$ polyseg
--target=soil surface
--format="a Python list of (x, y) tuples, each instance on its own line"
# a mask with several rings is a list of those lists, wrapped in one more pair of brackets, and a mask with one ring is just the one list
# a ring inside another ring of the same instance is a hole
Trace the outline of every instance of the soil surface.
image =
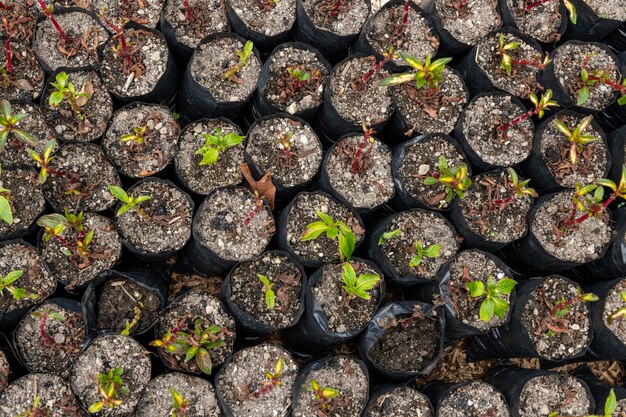
[(509, 417), (508, 405), (502, 393), (489, 384), (479, 381), (475, 381), (462, 386), (458, 387), (447, 394), (440, 403), (438, 411), (438, 416), (455, 417), (482, 417), (486, 415), (497, 417)]
[(116, 0), (92, 0), (94, 10), (99, 11), (104, 7), (107, 12), (106, 14), (109, 21), (115, 22), (119, 19), (125, 21), (130, 20), (154, 29), (159, 21), (160, 13), (165, 0), (143, 0), (139, 2), (130, 1), (128, 2)]
[(625, 302), (620, 298), (620, 293), (626, 291), (626, 280), (622, 279), (610, 289), (604, 301), (603, 318), (603, 322), (622, 343), (626, 345), (626, 320), (623, 318), (617, 318), (609, 322), (608, 317), (617, 312), (623, 307), (625, 307)]
[[(243, 311), (254, 320), (274, 329), (286, 328), (293, 325), (301, 306), (300, 295), (302, 288), (302, 280), (305, 279), (296, 265), (287, 256), (277, 253), (267, 252), (255, 260), (243, 262), (236, 266), (230, 274), (230, 282), (229, 289), (231, 302)], [(259, 274), (267, 277), (271, 284), (275, 295), (275, 305), (271, 309), (267, 306), (263, 284), (258, 277)]]
[(6, 354), (0, 350), (0, 391), (4, 390), (4, 388), (8, 385), (8, 381), (10, 372), (10, 369)]
[[(11, 43), (13, 73), (0, 76), (0, 99), (30, 101), (38, 98), (41, 92), (45, 78), (45, 74), (42, 68), (40, 67), (32, 50), (25, 44), (12, 38)], [(7, 61), (5, 52), (0, 55), (0, 67), (5, 69)], [(1, 42), (6, 45), (6, 40), (4, 37)], [(3, 15), (2, 10), (0, 10), (0, 17)]]
[(17, 127), (24, 130), (37, 138), (37, 146), (33, 147), (22, 142), (17, 139), (14, 134), (9, 134), (7, 141), (7, 145), (0, 149), (0, 158), (3, 167), (15, 165), (34, 165), (35, 163), (28, 153), (26, 149), (34, 149), (40, 156), (45, 148), (46, 143), (56, 138), (53, 131), (47, 124), (43, 113), (38, 107), (25, 102), (23, 103), (11, 103), (11, 110), (12, 114), (23, 114), (28, 115), (17, 124)]
[(214, 119), (210, 120), (201, 120), (186, 126), (179, 135), (178, 150), (174, 160), (176, 169), (184, 185), (192, 192), (203, 195), (209, 194), (217, 188), (240, 184), (243, 178), (240, 167), (244, 162), (244, 141), (237, 145), (229, 148), (220, 154), (217, 163), (210, 165), (200, 165), (203, 156), (195, 153), (205, 144), (205, 134), (216, 134), (216, 129), (220, 129), (225, 134), (236, 134), (241, 136), (242, 132), (238, 126), (226, 120)]
[(496, 29), (501, 24), (501, 19), (497, 11), (497, 0), (479, 0), (465, 3), (457, 0), (434, 0), (434, 6), (443, 23), (443, 27), (453, 38), (462, 43), (469, 45), (474, 45), (481, 39), (490, 32)]
[(622, 21), (626, 21), (626, 3), (622, 0), (585, 0), (585, 4), (587, 4), (596, 14), (602, 18), (607, 19)]
[[(524, 308), (521, 320), (540, 357), (552, 360), (558, 360), (575, 356), (584, 353), (590, 341), (590, 317), (589, 308), (586, 302), (577, 301), (576, 297), (579, 293), (580, 287), (558, 276), (551, 276), (536, 288)], [(574, 302), (568, 306), (563, 303), (563, 299)]]
[(190, 64), (189, 70), (192, 78), (203, 87), (207, 89), (216, 102), (242, 102), (248, 99), (257, 86), (262, 64), (255, 54), (250, 55), (245, 66), (227, 79), (223, 79), (227, 72), (235, 68), (239, 61), (235, 51), (243, 51), (244, 44), (233, 37), (219, 37), (198, 47)]
[(216, 190), (204, 201), (197, 214), (194, 224), (194, 232), (200, 243), (207, 247), (221, 258), (231, 261), (241, 261), (251, 259), (261, 254), (269, 243), (275, 232), (275, 224), (271, 211), (262, 199), (258, 199), (251, 191), (242, 187), (229, 187)]
[(387, 202), (394, 196), (395, 192), (393, 177), (391, 168), (392, 160), (391, 150), (382, 142), (373, 138), (367, 139), (362, 135), (345, 137), (339, 141), (327, 156), (325, 168), (331, 185), (352, 207), (359, 209), (371, 209)]
[(5, 189), (9, 192), (2, 192), (0, 195), (9, 201), (13, 217), (13, 221), (12, 225), (0, 220), (0, 236), (6, 237), (11, 234), (20, 233), (25, 233), (35, 221), (45, 208), (45, 200), (39, 183), (37, 174), (33, 171), (24, 169), (19, 169), (13, 170), (5, 169), (0, 171), (0, 189)]
[(228, 0), (228, 3), (242, 22), (251, 30), (270, 37), (275, 36), (290, 30), (294, 23), (296, 18), (296, 0), (282, 0), (278, 1), (268, 0)]
[(563, 18), (567, 19), (567, 16), (562, 16), (560, 12), (560, 2), (552, 1), (548, 1), (528, 11), (526, 9), (528, 2), (525, 0), (506, 0), (506, 5), (510, 10), (520, 31), (526, 35), (531, 36), (544, 43), (550, 43), (558, 41), (560, 38), (559, 29)]
[(170, 24), (174, 30), (177, 42), (189, 47), (190, 48), (195, 48), (201, 40), (212, 33), (225, 32), (229, 32), (229, 24), (223, 0), (192, 0), (188, 2), (191, 14), (191, 20), (189, 20), (182, 0), (166, 0), (163, 10), (163, 16)]
[(434, 413), (433, 409), (427, 397), (423, 394), (415, 390), (408, 387), (398, 387), (384, 393), (376, 398), (368, 407), (363, 417), (396, 417), (400, 416), (409, 417), (432, 417)]
[(318, 28), (324, 29), (332, 33), (343, 36), (358, 34), (369, 14), (368, 6), (366, 2), (362, 0), (348, 0), (343, 3), (335, 13), (334, 11), (337, 3), (331, 0), (303, 0), (303, 5), (307, 15), (314, 25)]
[[(267, 343), (238, 351), (223, 368), (216, 382), (216, 388), (220, 393), (226, 406), (228, 406), (237, 417), (275, 417), (288, 415), (291, 404), (291, 396), (295, 380), (298, 374), (298, 366), (287, 351)], [(284, 362), (284, 367), (280, 377), (281, 384), (273, 386), (266, 375), (275, 373), (275, 367), (281, 357)]]
[(570, 415), (575, 416), (588, 414), (590, 410), (591, 398), (579, 380), (571, 376), (563, 374), (551, 374), (536, 377), (527, 381), (520, 394), (519, 413), (520, 417), (546, 417), (552, 412), (556, 412), (562, 415)]
[[(103, 149), (106, 154), (118, 168), (119, 172), (130, 177), (141, 178), (157, 173), (166, 167), (172, 160), (176, 154), (178, 135), (178, 126), (167, 106), (140, 104), (136, 104), (119, 110), (115, 113), (102, 143)], [(137, 135), (136, 129), (145, 130), (141, 134), (141, 144), (138, 139), (122, 141), (125, 135)]]
[[(36, 0), (14, 0), (5, 2), (10, 6), (5, 9), (0, 9), (0, 19), (6, 18), (8, 22), (16, 22), (13, 27), (12, 32), (13, 39), (18, 39), (30, 45), (34, 35), (37, 17), (37, 9), (33, 7), (36, 3)], [(3, 24), (0, 30), (1, 36), (6, 36), (7, 34)]]
[(176, 187), (152, 178), (148, 178), (128, 189), (128, 194), (136, 197), (143, 196), (153, 197), (139, 205), (142, 215), (137, 210), (131, 209), (117, 218), (117, 224), (120, 235), (123, 239), (135, 248), (143, 252), (155, 254), (172, 251), (176, 251), (182, 248), (190, 238), (193, 212), (193, 207), (186, 194)]
[(121, 396), (123, 403), (119, 406), (112, 409), (108, 409), (103, 413), (109, 416), (126, 416), (133, 411), (142, 395), (143, 389), (150, 380), (151, 372), (151, 364), (149, 356), (143, 346), (130, 337), (114, 334), (107, 334), (96, 338), (84, 352), (80, 354), (73, 366), (70, 380), (73, 391), (85, 409), (101, 399), (98, 389), (97, 375), (118, 368), (123, 368), (122, 382), (128, 388), (129, 392), (127, 396)]

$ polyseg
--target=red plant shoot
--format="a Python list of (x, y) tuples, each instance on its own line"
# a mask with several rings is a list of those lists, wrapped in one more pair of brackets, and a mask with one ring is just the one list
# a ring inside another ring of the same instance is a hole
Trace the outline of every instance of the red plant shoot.
[(373, 143), (373, 139), (370, 137), (376, 132), (372, 129), (367, 127), (364, 119), (362, 122), (362, 127), (364, 134), (362, 140), (360, 141), (351, 161), (351, 166), (350, 170), (353, 175), (359, 174), (359, 169), (363, 159), (364, 155), (364, 150), (367, 143)]
[(0, 7), (1, 9), (5, 9), (7, 8), (5, 4), (1, 1), (0, 2)]
[(405, 0), (404, 9), (401, 25), (397, 28), (396, 32), (396, 36), (401, 37), (399, 36), (403, 36), (404, 30), (408, 22), (408, 18), (410, 9), (410, 0)]
[(346, 0), (337, 0), (335, 4), (332, 9), (328, 11), (328, 16), (331, 17), (336, 17), (339, 13), (342, 6), (344, 5), (345, 1)]
[(526, 5), (525, 10), (528, 11), (529, 11), (552, 0), (539, 0), (537, 1), (536, 1)]
[(246, 226), (253, 220), (255, 216), (263, 205), (263, 201), (260, 197), (259, 193), (255, 190), (256, 202), (256, 203), (253, 209), (248, 215), (246, 219), (244, 220), (243, 225)]
[(6, 59), (6, 70), (9, 75), (12, 74), (13, 69), (13, 65), (12, 61), (13, 57), (11, 47), (12, 30), (6, 18), (2, 18), (2, 21), (5, 28), (7, 34), (6, 39), (5, 49)]
[(113, 24), (106, 16), (104, 8), (99, 16), (103, 22), (116, 33), (120, 41), (121, 49), (125, 60), (127, 65), (130, 66), (132, 65), (132, 61), (130, 52), (128, 48), (124, 34), (124, 24), (118, 25)]
[(188, 0), (183, 0), (183, 6), (185, 9), (187, 21), (190, 22), (192, 21), (192, 15), (191, 8), (189, 4)]
[(43, 0), (37, 0), (45, 15), (51, 22), (64, 41), (65, 43), (69, 43), (69, 39), (66, 33), (61, 27), (56, 19), (53, 14), (54, 6), (47, 6)]
[(534, 108), (526, 113), (516, 118), (510, 122), (500, 125), (497, 129), (499, 133), (505, 132), (508, 129), (533, 116), (538, 115), (539, 119), (543, 117), (544, 113), (549, 107), (558, 106), (558, 102), (551, 100), (552, 96), (552, 90), (548, 89), (541, 97), (539, 100), (536, 95), (532, 94), (530, 96), (530, 101), (534, 104)]
[(394, 59), (398, 57), (398, 55), (394, 53), (393, 47), (390, 47), (388, 51), (383, 54), (383, 60), (381, 61), (372, 69), (363, 76), (362, 77), (358, 85), (357, 90), (362, 90), (368, 81), (373, 77), (389, 62)]

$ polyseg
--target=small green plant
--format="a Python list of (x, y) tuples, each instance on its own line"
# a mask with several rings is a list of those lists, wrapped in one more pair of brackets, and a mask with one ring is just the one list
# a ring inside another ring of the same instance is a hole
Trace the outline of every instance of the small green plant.
[(273, 373), (269, 372), (265, 373), (266, 380), (251, 394), (255, 397), (258, 398), (268, 393), (276, 387), (282, 385), (282, 377), (288, 372), (284, 372), (285, 360), (281, 355), (275, 364)]
[(61, 322), (65, 322), (66, 318), (62, 313), (51, 312), (50, 308), (46, 308), (43, 312), (33, 312), (31, 316), (39, 319), (39, 327), (38, 325), (42, 345), (47, 347), (55, 345), (54, 338), (50, 337), (47, 332), (45, 328), (47, 323), (50, 319), (53, 319)]
[(481, 321), (489, 322), (495, 314), (500, 319), (504, 318), (508, 309), (509, 305), (507, 298), (517, 284), (515, 280), (505, 277), (496, 283), (493, 277), (489, 275), (487, 286), (481, 281), (471, 281), (466, 284), (472, 298), (484, 298), (481, 304), (479, 315)]
[(106, 373), (100, 373), (97, 377), (97, 386), (101, 399), (100, 401), (94, 403), (89, 407), (88, 412), (92, 414), (100, 412), (105, 407), (112, 409), (123, 404), (123, 400), (119, 398), (129, 395), (129, 389), (124, 384), (122, 377), (124, 373), (124, 368), (119, 367), (110, 370)]
[(593, 119), (593, 115), (589, 115), (581, 120), (581, 122), (575, 127), (573, 131), (568, 128), (561, 120), (555, 119), (554, 122), (559, 131), (565, 135), (571, 143), (569, 154), (569, 159), (572, 165), (576, 166), (583, 151), (585, 146), (599, 140), (599, 137), (584, 132), (590, 125)]
[(185, 399), (180, 392), (173, 389), (174, 388), (169, 388), (170, 395), (172, 400), (170, 414), (171, 417), (189, 417), (190, 409), (190, 401)]
[(441, 255), (441, 245), (435, 244), (428, 246), (426, 249), (419, 240), (415, 240), (416, 255), (412, 257), (409, 263), (409, 267), (416, 267), (420, 266), (423, 262), (425, 258), (435, 259)]
[(211, 135), (207, 134), (204, 134), (205, 144), (196, 151), (196, 155), (202, 155), (202, 159), (198, 165), (213, 165), (218, 161), (220, 154), (224, 152), (228, 149), (238, 145), (244, 140), (245, 136), (238, 135), (235, 133), (225, 134), (221, 128), (216, 128)]
[(352, 265), (348, 261), (342, 265), (342, 278), (344, 282), (343, 289), (348, 294), (347, 301), (348, 302), (357, 297), (361, 298), (365, 300), (371, 300), (371, 295), (367, 292), (374, 288), (381, 280), (380, 276), (377, 274), (362, 274), (357, 277), (356, 273)]
[(269, 310), (274, 309), (275, 305), (275, 301), (276, 297), (273, 288), (274, 284), (273, 284), (266, 275), (256, 274), (262, 284), (262, 291), (265, 296), (265, 301)]
[(315, 240), (323, 234), (329, 239), (334, 240), (338, 240), (339, 248), (339, 252), (341, 260), (348, 261), (350, 260), (356, 246), (356, 238), (349, 227), (343, 221), (336, 221), (330, 216), (320, 211), (316, 211), (317, 215), (322, 221), (313, 222), (308, 225), (300, 240), (305, 241)]
[(618, 100), (618, 105), (626, 105), (626, 77), (621, 84), (618, 82), (611, 80), (609, 70), (590, 70), (586, 68), (586, 62), (589, 60), (586, 58), (582, 67), (580, 76), (583, 86), (580, 88), (577, 99), (577, 105), (582, 106), (587, 102), (590, 96), (590, 87), (591, 87), (597, 84), (603, 84), (618, 92), (621, 96)]
[(299, 82), (305, 82), (312, 78), (312, 72), (309, 72), (303, 69), (295, 67), (287, 67), (288, 75), (289, 73), (290, 77)]
[(141, 127), (137, 127), (133, 128), (132, 132), (121, 136), (120, 139), (121, 142), (134, 142), (140, 145), (144, 143), (146, 131), (147, 131), (147, 126), (143, 126)]
[[(52, 238), (59, 242), (64, 248), (63, 253), (69, 257), (76, 255), (83, 258), (89, 254), (95, 230), (85, 230), (83, 219), (83, 212), (74, 214), (65, 209), (64, 214), (60, 214), (56, 213), (42, 216), (37, 220), (37, 224), (44, 229), (44, 240), (47, 241)], [(74, 241), (70, 241), (60, 235), (69, 228), (76, 232)]]
[[(609, 325), (611, 324), (616, 320), (623, 318), (626, 314), (626, 305), (625, 307), (621, 307), (617, 310), (609, 315), (607, 318), (607, 322)], [(620, 291), (620, 297), (622, 301), (622, 302), (626, 303), (626, 291), (622, 291), (621, 293)]]
[(223, 79), (225, 80), (229, 79), (247, 65), (249, 57), (253, 54), (253, 44), (251, 41), (247, 41), (244, 45), (243, 50), (236, 50), (235, 52), (240, 61), (234, 66), (234, 67), (230, 69), (224, 74)]
[(35, 151), (29, 148), (27, 150), (32, 159), (36, 162), (40, 169), (39, 176), (39, 181), (42, 185), (47, 179), (49, 173), (53, 175), (60, 175), (57, 171), (50, 167), (50, 162), (55, 158), (51, 155), (56, 146), (56, 140), (51, 140), (47, 142), (41, 155), (40, 155)]
[[(0, 187), (0, 220), (1, 220), (9, 225), (12, 225), (14, 220), (13, 217), (13, 212), (12, 207), (10, 202), (11, 200), (11, 194), (10, 190)], [(0, 177), (2, 172), (0, 165)]]
[(10, 272), (4, 276), (0, 275), (0, 295), (4, 295), (5, 290), (9, 292), (15, 300), (19, 301), (27, 297), (33, 300), (40, 298), (37, 294), (29, 293), (25, 289), (16, 287), (14, 284), (23, 274), (23, 270), (15, 270)]
[(552, 107), (560, 106), (555, 100), (552, 100), (553, 93), (551, 89), (547, 89), (539, 99), (535, 94), (530, 94), (529, 99), (533, 104), (534, 108), (530, 110), (526, 113), (516, 118), (510, 122), (498, 126), (497, 130), (498, 134), (503, 134), (508, 129), (535, 115), (540, 119), (544, 117), (545, 111)]
[(15, 416), (16, 417), (47, 417), (51, 415), (51, 410), (47, 407), (41, 405), (41, 397), (35, 395), (32, 405), (26, 409)]
[(507, 168), (507, 172), (509, 177), (510, 183), (505, 185), (504, 189), (510, 189), (510, 195), (504, 198), (493, 200), (489, 207), (492, 212), (497, 208), (512, 203), (516, 198), (520, 198), (526, 196), (533, 197), (537, 197), (538, 195), (534, 189), (527, 186), (531, 179), (520, 181), (518, 174), (513, 168)]
[(77, 90), (73, 83), (68, 81), (67, 72), (59, 72), (54, 79), (57, 81), (50, 84), (55, 89), (50, 96), (48, 102), (50, 106), (57, 107), (65, 100), (67, 100), (71, 108), (75, 113), (79, 119), (83, 119), (82, 109), (87, 103), (93, 94), (93, 85), (88, 81), (84, 84), (80, 91)]
[(508, 76), (511, 76), (512, 70), (512, 65), (513, 57), (507, 52), (517, 49), (522, 43), (514, 41), (506, 43), (506, 39), (504, 34), (500, 34), (499, 39), (499, 47), (498, 54), (501, 58), (500, 68), (504, 70)]
[[(617, 407), (617, 401), (614, 389), (611, 389), (608, 397), (605, 402), (604, 409), (604, 413), (601, 415), (585, 415), (579, 417), (613, 417), (613, 413), (614, 413)], [(550, 412), (547, 417), (568, 417), (563, 415), (562, 415), (557, 412)], [(624, 415), (621, 412), (620, 415)]]
[(577, 295), (568, 299), (562, 297), (561, 301), (556, 304), (552, 308), (549, 312), (549, 316), (561, 318), (568, 314), (571, 310), (571, 306), (576, 304), (580, 302), (594, 302), (599, 300), (598, 296), (592, 293), (583, 293), (579, 287)]
[(8, 100), (0, 100), (0, 148), (3, 148), (6, 144), (11, 134), (21, 143), (31, 146), (36, 146), (38, 142), (37, 138), (25, 130), (18, 127), (20, 123), (29, 115), (22, 113), (13, 114), (11, 105)]
[(380, 81), (379, 85), (389, 86), (399, 85), (408, 82), (414, 81), (415, 85), (418, 90), (425, 87), (432, 89), (437, 90), (440, 83), (444, 81), (443, 76), (443, 71), (446, 64), (450, 62), (453, 58), (441, 58), (431, 62), (431, 56), (428, 54), (423, 64), (415, 57), (400, 51), (401, 58), (416, 71), (399, 74), (394, 74)]
[(389, 232), (383, 233), (379, 239), (378, 244), (380, 246), (384, 245), (387, 241), (398, 235), (400, 232), (400, 228), (394, 230)]
[(144, 220), (148, 219), (148, 215), (141, 209), (140, 204), (153, 198), (150, 196), (140, 196), (136, 197), (132, 195), (128, 195), (128, 193), (120, 187), (111, 185), (109, 185), (108, 188), (110, 193), (119, 200), (122, 204), (116, 213), (116, 218), (123, 214), (132, 209), (140, 215)]
[(124, 335), (128, 336), (133, 328), (138, 325), (138, 324), (141, 319), (142, 311), (144, 307), (144, 305), (141, 301), (137, 301), (137, 305), (133, 308), (134, 314), (133, 318), (130, 322), (126, 321), (125, 325), (125, 329), (120, 333)]
[[(394, 52), (394, 47), (390, 46), (387, 51), (383, 52), (383, 60), (377, 63), (374, 67), (361, 77), (359, 81), (356, 85), (356, 90), (362, 90), (370, 79), (371, 79), (389, 62), (394, 59), (396, 59), (400, 56)], [(345, 0), (338, 0), (343, 1)]]
[(445, 196), (445, 200), (449, 205), (456, 195), (460, 198), (465, 198), (465, 192), (470, 186), (472, 182), (468, 176), (467, 165), (464, 164), (459, 167), (449, 167), (447, 160), (444, 156), (440, 156), (437, 169), (428, 177), (424, 179), (424, 185), (429, 186), (440, 184), (444, 185)]
[(321, 411), (327, 414), (327, 413), (331, 412), (334, 407), (333, 402), (340, 394), (338, 389), (330, 387), (321, 387), (316, 380), (312, 379), (309, 386), (306, 386), (306, 390), (313, 393)]

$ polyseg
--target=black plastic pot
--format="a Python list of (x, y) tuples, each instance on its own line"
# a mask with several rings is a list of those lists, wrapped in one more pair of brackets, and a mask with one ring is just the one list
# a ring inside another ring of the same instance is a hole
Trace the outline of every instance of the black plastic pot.
[[(616, 130), (626, 125), (626, 105), (621, 105), (616, 101), (597, 116), (598, 121), (606, 131)], [(626, 75), (626, 52), (622, 52), (618, 57), (621, 67), (620, 71), (622, 75), (622, 80)]]
[[(0, 241), (6, 241), (14, 239), (20, 239), (22, 238), (27, 239), (28, 237), (33, 235), (38, 228), (35, 220), (32, 223), (23, 229), (12, 232), (5, 235), (0, 235)], [(4, 166), (0, 165), (0, 171), (5, 170), (7, 171), (16, 169), (15, 167)], [(18, 169), (26, 169), (31, 171), (36, 172), (32, 167), (19, 167)], [(45, 206), (44, 209), (38, 214), (37, 218), (44, 214), (46, 210)]]
[(609, 34), (602, 41), (607, 44), (617, 54), (626, 51), (626, 22), (623, 22), (621, 25)]
[(563, 39), (575, 39), (585, 41), (600, 41), (606, 36), (618, 28), (623, 22), (619, 20), (609, 19), (600, 16), (582, 0), (568, 0), (575, 6), (577, 17), (576, 24), (569, 23)]
[(580, 380), (582, 380), (587, 384), (595, 400), (596, 406), (596, 414), (603, 416), (605, 412), (605, 405), (608, 397), (613, 389), (617, 402), (626, 398), (626, 388), (619, 386), (611, 386), (596, 378), (587, 366), (581, 366), (571, 374)]
[[(449, 383), (438, 381), (439, 382), (434, 382), (427, 385), (423, 388), (424, 393), (428, 396), (432, 403), (436, 407), (438, 417), (447, 417), (439, 412), (444, 400), (455, 391), (465, 386), (478, 381), (472, 381), (456, 383)], [(505, 403), (506, 407), (504, 411), (503, 415), (510, 415), (510, 407), (507, 400)], [(499, 388), (494, 386), (495, 390)]]
[(612, 164), (609, 172), (608, 177), (617, 183), (619, 182), (623, 168), (626, 163), (626, 154), (625, 150), (626, 138), (626, 123), (624, 126), (612, 132), (608, 135), (608, 148), (610, 153)]

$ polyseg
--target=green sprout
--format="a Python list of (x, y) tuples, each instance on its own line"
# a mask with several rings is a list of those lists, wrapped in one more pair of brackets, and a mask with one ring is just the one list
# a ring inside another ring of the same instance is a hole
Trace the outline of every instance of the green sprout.
[(41, 405), (41, 397), (35, 395), (32, 405), (27, 409), (19, 413), (14, 417), (47, 417), (51, 415), (51, 410), (47, 407)]
[(50, 140), (45, 145), (43, 153), (40, 155), (32, 149), (26, 149), (31, 157), (37, 164), (40, 168), (39, 177), (39, 181), (42, 185), (46, 181), (49, 173), (54, 175), (58, 172), (50, 167), (50, 163), (55, 157), (51, 155), (56, 146), (56, 140)]
[(68, 81), (68, 77), (66, 72), (60, 72), (55, 76), (56, 82), (51, 83), (51, 86), (55, 89), (50, 96), (48, 102), (50, 106), (57, 107), (65, 100), (67, 100), (71, 108), (82, 121), (82, 109), (87, 103), (93, 94), (93, 85), (87, 81), (80, 91), (77, 91), (73, 83)]
[(416, 254), (417, 255), (413, 256), (409, 263), (409, 267), (416, 267), (420, 266), (423, 262), (425, 258), (435, 259), (441, 255), (441, 245), (437, 244), (430, 245), (425, 249), (420, 241), (416, 240), (415, 242)]
[(235, 133), (225, 134), (221, 128), (216, 128), (211, 135), (207, 134), (204, 134), (205, 144), (196, 151), (196, 155), (202, 155), (202, 159), (198, 165), (213, 165), (218, 161), (220, 154), (233, 147), (241, 143), (245, 137)]
[(29, 293), (25, 289), (16, 287), (14, 284), (23, 274), (23, 270), (15, 270), (10, 272), (4, 276), (0, 275), (0, 295), (4, 295), (4, 290), (8, 291), (16, 301), (22, 300), (27, 297), (33, 300), (40, 298), (37, 294)]
[(189, 408), (190, 406), (190, 400), (185, 400), (180, 392), (173, 389), (174, 388), (169, 388), (169, 390), (172, 400), (170, 414), (171, 417), (188, 417), (190, 412)]
[(46, 331), (46, 324), (50, 318), (61, 322), (66, 322), (66, 317), (62, 313), (52, 312), (48, 306), (43, 312), (33, 312), (31, 316), (39, 319), (39, 331), (42, 344), (47, 347), (55, 345), (56, 343), (53, 337), (51, 337)]
[(274, 284), (268, 279), (268, 277), (257, 273), (257, 276), (262, 284), (263, 284), (262, 291), (265, 295), (265, 301), (267, 306), (270, 310), (275, 308), (275, 300), (276, 298), (273, 289)]
[[(64, 254), (71, 257), (75, 252), (81, 257), (87, 256), (90, 251), (90, 247), (94, 234), (95, 230), (84, 231), (83, 212), (76, 214), (71, 213), (66, 208), (63, 215), (56, 213), (42, 216), (37, 220), (37, 224), (44, 229), (44, 242), (52, 238), (59, 242), (64, 248)], [(72, 243), (60, 235), (69, 228), (73, 229), (76, 233), (76, 238)]]
[(400, 232), (400, 228), (399, 228), (392, 231), (383, 233), (379, 239), (378, 244), (380, 246), (384, 245), (387, 241), (398, 235)]
[(116, 218), (123, 214), (132, 209), (140, 215), (144, 220), (148, 218), (147, 214), (140, 208), (140, 204), (153, 198), (150, 196), (140, 196), (136, 197), (132, 195), (130, 195), (120, 187), (116, 186), (110, 185), (108, 187), (110, 193), (115, 197), (122, 203), (123, 203), (116, 213)]
[(444, 81), (443, 76), (443, 71), (446, 64), (450, 62), (453, 58), (441, 58), (431, 62), (431, 58), (430, 54), (427, 55), (424, 63), (422, 63), (415, 57), (400, 51), (401, 58), (416, 71), (399, 74), (394, 74), (380, 81), (379, 85), (386, 86), (393, 86), (402, 84), (408, 82), (414, 81), (415, 85), (418, 90), (424, 87), (437, 90), (440, 83)]
[(145, 134), (148, 126), (143, 126), (141, 127), (137, 127), (133, 128), (132, 132), (121, 136), (120, 139), (121, 142), (135, 142), (139, 145), (143, 144), (145, 138)]
[(336, 221), (330, 216), (320, 211), (316, 211), (317, 216), (323, 221), (314, 222), (309, 224), (300, 239), (302, 241), (308, 241), (316, 239), (325, 233), (327, 238), (333, 240), (337, 239), (339, 246), (339, 252), (341, 260), (350, 261), (356, 245), (356, 238), (349, 227), (343, 221)]
[(312, 73), (307, 72), (307, 71), (300, 68), (288, 67), (287, 70), (290, 76), (290, 77), (299, 82), (305, 82), (312, 78)]
[[(580, 417), (612, 417), (617, 407), (617, 401), (614, 389), (611, 389), (608, 397), (605, 402), (604, 409), (604, 413), (601, 415), (586, 415)], [(547, 417), (568, 417), (562, 415), (557, 412), (550, 412)]]
[(511, 76), (512, 70), (512, 65), (513, 57), (507, 52), (517, 49), (522, 43), (514, 41), (506, 43), (505, 36), (504, 34), (500, 34), (499, 39), (499, 49), (497, 54), (501, 56), (501, 61), (500, 68), (504, 70), (508, 76)]
[[(10, 201), (11, 199), (11, 190), (0, 187), (0, 220), (1, 220), (9, 225), (12, 225), (14, 220), (13, 217), (13, 213)], [(0, 177), (2, 172), (0, 165)]]
[(507, 298), (517, 284), (515, 280), (505, 277), (496, 283), (493, 277), (489, 275), (487, 286), (481, 281), (471, 281), (466, 284), (472, 298), (484, 298), (481, 304), (479, 315), (481, 320), (485, 322), (489, 322), (495, 314), (500, 319), (504, 318), (508, 309), (509, 305)]
[(553, 93), (551, 89), (547, 89), (539, 98), (534, 94), (530, 94), (529, 99), (533, 104), (534, 108), (528, 111), (522, 115), (507, 123), (502, 124), (496, 129), (499, 135), (504, 133), (508, 129), (535, 115), (540, 119), (544, 117), (545, 111), (552, 107), (560, 106), (555, 100), (552, 100)]
[(444, 185), (445, 196), (445, 200), (449, 205), (456, 195), (461, 198), (465, 198), (465, 191), (469, 188), (472, 183), (468, 175), (467, 165), (464, 164), (459, 167), (449, 167), (446, 158), (440, 155), (437, 169), (432, 175), (424, 179), (424, 185), (429, 186), (440, 184)]
[(577, 295), (569, 299), (562, 297), (560, 302), (559, 302), (549, 311), (549, 316), (561, 318), (568, 314), (571, 310), (571, 306), (577, 303), (582, 302), (594, 302), (599, 300), (598, 296), (592, 293), (583, 293), (579, 287)]
[(38, 142), (36, 137), (23, 129), (18, 127), (21, 121), (23, 121), (29, 115), (22, 113), (13, 114), (11, 105), (8, 100), (0, 100), (0, 148), (3, 148), (6, 144), (8, 139), (11, 134), (19, 141), (30, 146), (36, 146)]
[(381, 280), (380, 276), (377, 274), (362, 274), (357, 277), (356, 273), (352, 265), (348, 261), (342, 265), (342, 278), (344, 282), (343, 288), (348, 295), (347, 300), (348, 302), (357, 297), (361, 298), (365, 300), (371, 300), (371, 295), (367, 292), (374, 288)]
[(571, 163), (576, 166), (583, 151), (585, 146), (599, 140), (599, 137), (584, 132), (590, 125), (593, 119), (593, 115), (589, 115), (581, 120), (581, 122), (571, 131), (562, 121), (555, 119), (554, 122), (559, 131), (567, 137), (571, 143), (569, 154), (569, 158)]
[(100, 412), (105, 407), (112, 409), (123, 404), (123, 400), (118, 397), (122, 396), (123, 397), (129, 395), (129, 389), (124, 384), (122, 377), (124, 373), (124, 368), (120, 367), (109, 370), (105, 374), (100, 373), (97, 377), (97, 385), (98, 391), (101, 397), (101, 400), (94, 403), (89, 407), (88, 412), (92, 414)]
[[(620, 307), (619, 309), (612, 313), (607, 317), (607, 322), (610, 326), (615, 320), (623, 318), (626, 314), (626, 307)], [(621, 293), (620, 291), (620, 297), (622, 301), (622, 302), (626, 303), (626, 291), (622, 291)]]
[(307, 391), (314, 393), (315, 399), (319, 404), (320, 409), (324, 412), (330, 411), (333, 407), (333, 400), (339, 396), (339, 390), (331, 387), (321, 387), (316, 380), (312, 379), (309, 386), (306, 387)]
[(619, 92), (622, 96), (617, 101), (619, 105), (626, 105), (626, 77), (621, 84), (618, 82), (611, 80), (608, 71), (600, 70), (596, 70), (590, 71), (585, 68), (584, 64), (580, 74), (580, 76), (583, 86), (579, 91), (577, 99), (577, 105), (582, 106), (587, 102), (590, 96), (590, 87), (591, 87), (597, 84), (603, 84), (608, 86), (615, 91)]
[(248, 62), (248, 58), (252, 55), (253, 51), (253, 44), (250, 40), (245, 42), (243, 50), (236, 50), (235, 52), (240, 61), (233, 67), (233, 68), (229, 70), (224, 74), (223, 79), (226, 80), (230, 78), (246, 66)]
[(511, 193), (506, 197), (493, 200), (489, 206), (489, 210), (494, 211), (499, 206), (505, 206), (513, 202), (517, 196), (517, 198), (525, 196), (533, 197), (537, 197), (538, 195), (534, 189), (527, 186), (531, 179), (520, 181), (518, 174), (513, 168), (507, 168), (507, 172), (510, 180)]
[(281, 355), (274, 366), (274, 373), (266, 372), (265, 376), (267, 380), (260, 384), (260, 386), (251, 394), (255, 397), (258, 398), (268, 393), (276, 387), (282, 385), (282, 379), (283, 375), (288, 373), (289, 371), (284, 372), (285, 360)]

